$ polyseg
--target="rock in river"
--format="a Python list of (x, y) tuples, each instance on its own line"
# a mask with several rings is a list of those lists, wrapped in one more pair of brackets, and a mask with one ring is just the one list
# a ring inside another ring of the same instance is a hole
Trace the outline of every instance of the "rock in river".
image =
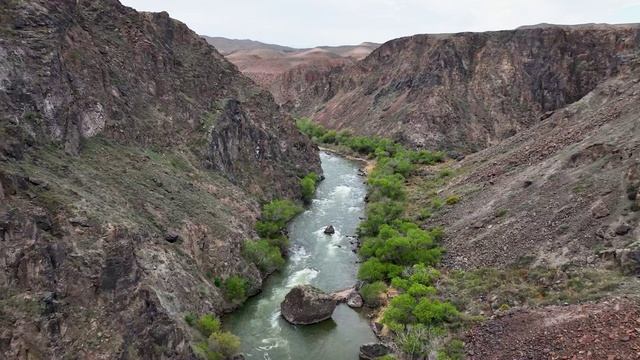
[(333, 226), (331, 225), (327, 226), (324, 230), (324, 234), (326, 234), (331, 235), (335, 233), (335, 230)]
[(371, 360), (379, 358), (388, 354), (393, 351), (387, 346), (383, 344), (379, 343), (371, 343), (369, 344), (365, 344), (360, 347), (359, 360)]
[(291, 290), (286, 296), (284, 300), (281, 304), (281, 314), (288, 322), (298, 325), (305, 325), (317, 323), (330, 318), (337, 305), (337, 303), (332, 296), (310, 285), (298, 285)]

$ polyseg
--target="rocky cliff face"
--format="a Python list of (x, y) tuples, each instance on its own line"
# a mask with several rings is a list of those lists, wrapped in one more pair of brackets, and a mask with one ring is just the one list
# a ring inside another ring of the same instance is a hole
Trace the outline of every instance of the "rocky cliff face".
[(606, 25), (560, 26), (545, 25), (508, 31), (443, 35), (419, 35), (393, 40), (384, 44), (356, 65), (328, 71), (311, 86), (295, 96), (289, 106), (300, 115), (308, 115), (331, 128), (346, 129), (365, 134), (391, 137), (416, 146), (474, 151), (496, 143), (535, 123), (547, 113), (580, 99), (606, 78), (616, 74), (637, 51), (640, 43), (639, 27), (635, 25)]
[(497, 145), (469, 156), (454, 166), (460, 175), (441, 192), (443, 197), (454, 193), (463, 199), (460, 203), (435, 215), (426, 226), (441, 225), (447, 229), (444, 244), (447, 252), (445, 263), (454, 268), (502, 267), (522, 263), (556, 268), (567, 265), (593, 267), (599, 264), (617, 264), (625, 274), (640, 274), (640, 249), (638, 245), (640, 210), (640, 119), (638, 115), (640, 95), (640, 65), (636, 65), (599, 85), (582, 99), (558, 111), (546, 119)]
[(291, 119), (282, 113), (269, 94), (259, 89), (195, 33), (166, 14), (138, 13), (115, 0), (99, 1), (4, 1), (0, 9), (0, 244), (0, 357), (23, 359), (54, 359), (75, 356), (86, 358), (191, 358), (191, 331), (182, 319), (186, 313), (220, 313), (236, 306), (213, 281), (237, 274), (248, 280), (251, 293), (260, 288), (262, 277), (255, 265), (242, 258), (242, 243), (254, 237), (253, 225), (259, 213), (259, 200), (299, 196), (298, 179), (311, 171), (320, 172), (317, 149), (296, 130)]

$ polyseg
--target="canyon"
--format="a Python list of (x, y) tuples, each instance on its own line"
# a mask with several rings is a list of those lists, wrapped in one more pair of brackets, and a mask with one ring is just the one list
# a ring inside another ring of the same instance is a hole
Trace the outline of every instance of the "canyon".
[[(434, 293), (459, 309), (466, 324), (428, 343), (430, 354), (459, 338), (468, 359), (633, 358), (639, 352), (640, 227), (640, 24), (539, 25), (481, 33), (414, 35), (378, 44), (300, 49), (251, 41), (200, 36), (166, 13), (137, 12), (116, 0), (4, 1), (0, 13), (0, 357), (11, 359), (115, 358), (128, 359), (196, 359), (202, 334), (189, 317), (211, 314), (224, 319), (235, 332), (249, 337), (256, 354), (264, 353), (250, 323), (254, 309), (260, 310), (260, 329), (276, 326), (280, 342), (297, 335), (298, 357), (312, 333), (341, 345), (325, 350), (333, 357), (374, 338), (365, 326), (370, 319), (378, 337), (402, 356), (403, 349), (382, 317), (385, 307), (366, 318), (341, 304), (333, 315), (347, 327), (297, 331), (259, 304), (278, 304), (283, 290), (316, 277), (332, 291), (353, 286), (359, 259), (347, 246), (365, 214), (366, 180), (374, 188), (375, 162), (389, 156), (369, 150), (366, 170), (317, 148), (317, 142), (347, 156), (362, 156), (335, 140), (363, 136), (384, 143), (390, 151), (443, 151), (442, 161), (415, 162), (399, 181), (404, 204), (396, 220), (414, 222), (413, 232), (432, 231), (443, 251)], [(322, 179), (323, 167), (331, 169), (332, 177), (319, 185), (317, 198), (289, 226), (294, 238), (287, 267), (272, 276), (245, 254), (246, 245), (258, 241), (262, 205), (281, 198), (302, 204), (301, 180), (312, 172)], [(324, 126), (331, 136), (309, 137), (296, 128), (295, 117)], [(239, 301), (227, 295), (226, 279), (244, 278), (247, 295)], [(401, 290), (390, 286), (382, 302), (388, 306)], [(335, 234), (324, 235), (322, 221), (336, 223)], [(322, 246), (311, 259), (301, 246)]]

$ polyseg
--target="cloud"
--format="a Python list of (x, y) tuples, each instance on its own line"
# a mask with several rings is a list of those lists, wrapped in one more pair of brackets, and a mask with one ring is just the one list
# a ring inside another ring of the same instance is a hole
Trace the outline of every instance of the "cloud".
[(120, 0), (126, 5), (145, 11), (168, 11), (171, 16), (184, 22), (200, 34), (236, 38), (246, 38), (296, 47), (310, 47), (320, 45), (354, 44), (366, 41), (382, 42), (398, 37), (421, 33), (432, 33), (510, 29), (523, 25), (529, 25), (543, 22), (566, 24), (597, 22), (618, 23), (640, 21), (640, 1), (636, 0), (453, 0), (236, 0), (180, 0)]

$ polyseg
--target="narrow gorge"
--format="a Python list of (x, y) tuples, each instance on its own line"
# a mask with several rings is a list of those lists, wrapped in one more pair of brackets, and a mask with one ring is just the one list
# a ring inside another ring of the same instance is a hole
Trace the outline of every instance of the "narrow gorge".
[[(535, 25), (500, 31), (410, 35), (380, 43), (300, 48), (198, 34), (166, 12), (140, 12), (115, 0), (0, 0), (0, 359), (158, 359), (385, 360), (638, 359), (640, 349), (640, 24)], [(247, 14), (219, 13), (203, 25), (229, 26), (217, 17), (232, 17), (234, 26), (246, 27)]]

